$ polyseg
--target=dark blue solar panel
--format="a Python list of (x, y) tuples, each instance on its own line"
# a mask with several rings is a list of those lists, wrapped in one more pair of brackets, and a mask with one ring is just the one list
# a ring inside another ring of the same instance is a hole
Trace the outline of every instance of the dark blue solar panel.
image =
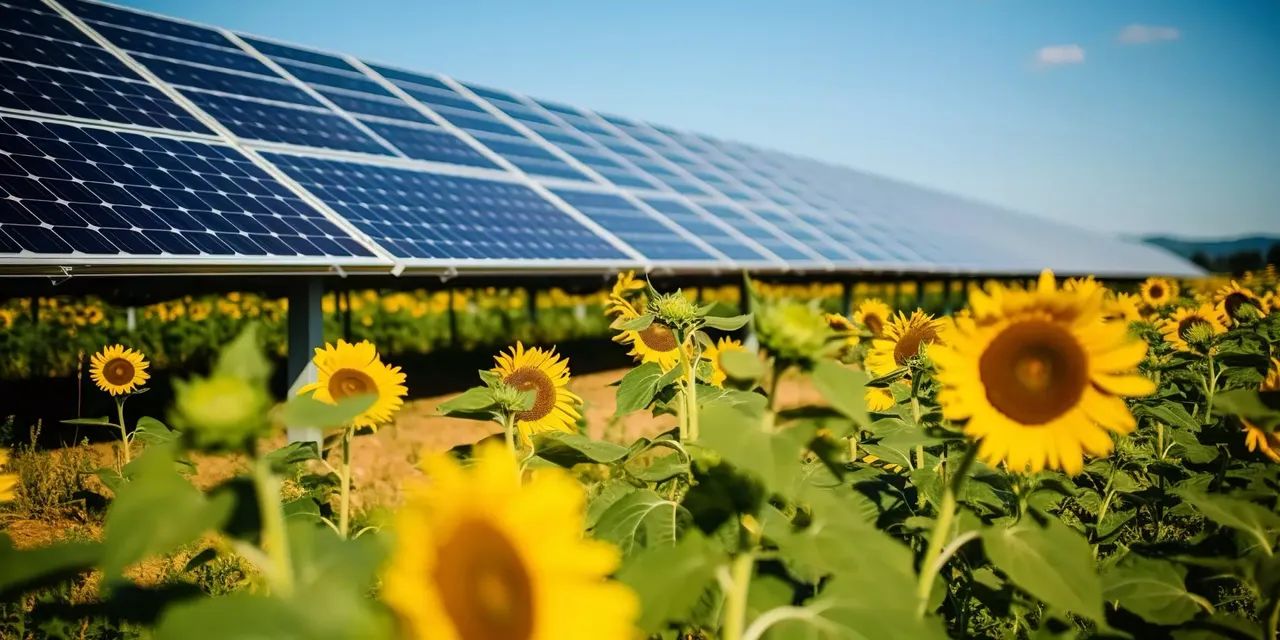
[(123, 26), (159, 34), (226, 47), (234, 46), (230, 41), (214, 30), (136, 12), (79, 0), (62, 0), (61, 4), (80, 18), (97, 21), (119, 26)]
[(318, 112), (237, 99), (194, 91), (186, 91), (187, 96), (202, 109), (239, 137), (274, 142), (391, 156), (391, 152), (340, 116), (327, 112)]
[(179, 63), (144, 57), (139, 57), (138, 61), (144, 64), (163, 80), (172, 84), (276, 101), (300, 104), (318, 107), (322, 105), (301, 89), (282, 80), (277, 82), (262, 78), (215, 71)]
[(92, 44), (73, 43), (16, 33), (0, 31), (0, 57), (26, 61), (69, 69), (141, 80), (140, 76), (112, 54)]
[(190, 132), (212, 133), (188, 112), (151, 85), (119, 79), (110, 79), (0, 60), (0, 106), (19, 110)]
[(458, 127), (471, 132), (484, 132), (510, 136), (518, 138), (523, 138), (521, 133), (492, 117), (486, 115), (466, 116), (451, 112), (437, 112), (444, 117), (451, 123)]
[(812, 255), (795, 246), (796, 241), (780, 231), (776, 231), (761, 225), (749, 216), (729, 206), (717, 205), (701, 205), (704, 210), (728, 224), (784, 260), (793, 261), (815, 261), (819, 259), (816, 253)]
[(269, 160), (396, 256), (403, 258), (444, 259), (550, 260), (565, 259), (626, 260), (626, 255), (525, 186), (493, 181), (440, 175), (425, 172), (271, 153)]
[(444, 94), (443, 92), (422, 90), (409, 87), (400, 87), (407, 93), (414, 98), (422, 102), (429, 107), (441, 106), (481, 113), (487, 113), (483, 108), (458, 94), (454, 93)]
[(356, 69), (337, 56), (325, 54), (274, 43), (246, 36), (240, 37), (260, 52), (272, 58), (298, 61), (348, 71), (356, 71)]
[(541, 137), (548, 141), (556, 144), (562, 148), (567, 148), (567, 146), (584, 147), (590, 146), (585, 139), (571, 134), (562, 129), (532, 125), (527, 125)]
[(529, 109), (507, 105), (499, 102), (496, 106), (508, 115), (527, 124), (547, 125), (559, 128), (557, 124), (550, 119)]
[(3, 0), (3, 4), (7, 4), (16, 7), (38, 12), (52, 14), (56, 14), (55, 11), (41, 0)]
[(431, 120), (415, 109), (399, 101), (394, 102), (353, 96), (350, 94), (317, 89), (319, 92), (340, 108), (350, 113), (367, 115), (430, 124), (434, 124)]
[(583, 113), (571, 106), (540, 100), (534, 100), (538, 104), (549, 111), (562, 115), (581, 117)]
[(518, 104), (523, 104), (517, 97), (510, 93), (469, 84), (464, 84), (468, 90), (486, 99), (513, 103)]
[(369, 256), (373, 254), (234, 149), (202, 143), (4, 117), (0, 121), (0, 148), (6, 161), (0, 163), (0, 228), (12, 242), (0, 244), (40, 254), (58, 253), (172, 255)]
[(556, 190), (555, 194), (579, 211), (650, 259), (662, 261), (670, 260), (689, 261), (716, 261), (720, 260), (643, 211), (637, 208), (621, 197), (615, 195), (561, 190)]
[(484, 138), (480, 142), (527, 173), (535, 175), (585, 181), (590, 181), (590, 178), (545, 149), (531, 142), (528, 143)]
[(409, 157), (421, 160), (498, 169), (498, 166), (458, 137), (444, 130), (401, 126), (372, 121), (364, 123), (378, 135), (399, 149)]
[(701, 239), (731, 259), (737, 261), (767, 261), (769, 258), (743, 242), (724, 228), (706, 219), (685, 205), (677, 201), (645, 197), (644, 202)]
[(203, 46), (104, 25), (97, 25), (95, 29), (114, 44), (129, 51), (163, 57), (210, 66), (248, 72), (278, 78), (277, 74), (257, 59), (238, 50), (226, 49), (219, 47)]
[(370, 64), (369, 67), (379, 74), (388, 79), (396, 81), (398, 85), (401, 81), (415, 84), (426, 87), (430, 87), (446, 91), (453, 92), (453, 89), (443, 82), (437, 79), (425, 75), (407, 71), (386, 67), (379, 65)]
[(71, 22), (56, 14), (41, 13), (0, 5), (0, 30), (50, 37), (68, 42), (74, 42), (97, 47), (90, 38)]
[(358, 77), (342, 73), (325, 71), (290, 63), (282, 63), (285, 70), (298, 79), (308, 83), (389, 97), (396, 97), (392, 93), (381, 85), (362, 76)]
[(840, 261), (856, 259), (856, 255), (851, 254), (804, 224), (789, 217), (779, 210), (759, 206), (750, 208), (753, 213), (802, 242), (808, 247), (829, 260)]

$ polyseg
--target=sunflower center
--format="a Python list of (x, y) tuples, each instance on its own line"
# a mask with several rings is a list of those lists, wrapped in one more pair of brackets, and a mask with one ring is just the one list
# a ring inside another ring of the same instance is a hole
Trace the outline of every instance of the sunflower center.
[(864, 317), (863, 321), (867, 328), (875, 337), (879, 337), (882, 335), (883, 325), (883, 320), (874, 314), (868, 314)]
[(103, 367), (103, 375), (106, 381), (113, 385), (120, 386), (127, 385), (133, 381), (135, 377), (136, 371), (134, 364), (126, 359), (120, 358), (114, 358)]
[(1023, 425), (1044, 425), (1065, 414), (1077, 405), (1089, 383), (1087, 354), (1073, 335), (1067, 330), (1051, 322), (1037, 320), (1013, 324), (999, 333), (988, 346), (979, 361), (979, 374), (986, 390), (987, 398), (994, 408), (1012, 420)]
[(533, 406), (528, 410), (517, 414), (517, 419), (523, 421), (536, 421), (550, 414), (555, 407), (556, 392), (554, 383), (546, 373), (534, 367), (523, 367), (513, 372), (504, 379), (505, 383), (524, 391), (534, 391), (535, 397)]
[(677, 349), (677, 343), (675, 334), (670, 328), (663, 324), (655, 322), (644, 329), (637, 332), (638, 337), (646, 346), (655, 351), (662, 352), (673, 351)]
[(1194, 329), (1201, 326), (1208, 326), (1211, 324), (1202, 317), (1194, 316), (1189, 316), (1178, 323), (1178, 336), (1185, 341), (1191, 338)]
[(362, 371), (348, 368), (338, 370), (331, 375), (328, 385), (328, 391), (335, 401), (345, 398), (367, 394), (376, 392), (376, 384), (370, 376)]
[(1159, 284), (1152, 284), (1149, 288), (1148, 292), (1150, 297), (1154, 300), (1159, 300), (1163, 299), (1165, 292), (1164, 287)]
[(911, 357), (918, 355), (921, 344), (928, 344), (937, 341), (937, 330), (931, 323), (911, 328), (899, 339), (894, 349), (894, 361), (899, 366), (905, 366)]
[(527, 640), (533, 637), (535, 617), (533, 587), (527, 567), (507, 536), (487, 521), (477, 519), (460, 524), (452, 535), (440, 548), (434, 574), (444, 609), (453, 623), (460, 640)]
[(1234, 320), (1238, 311), (1246, 305), (1258, 306), (1255, 299), (1247, 294), (1240, 292), (1233, 292), (1225, 297), (1224, 302), (1224, 306), (1227, 316)]

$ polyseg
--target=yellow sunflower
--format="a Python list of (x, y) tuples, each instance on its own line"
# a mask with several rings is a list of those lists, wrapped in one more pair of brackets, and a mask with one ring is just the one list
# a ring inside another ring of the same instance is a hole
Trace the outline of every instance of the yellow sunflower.
[(1177, 298), (1179, 291), (1177, 283), (1166, 278), (1152, 277), (1140, 284), (1140, 292), (1143, 302), (1150, 307), (1157, 308), (1173, 303)]
[(495, 357), (497, 364), (491, 371), (500, 375), (507, 384), (522, 390), (536, 392), (533, 407), (517, 415), (517, 427), (524, 441), (528, 443), (533, 433), (555, 431), (575, 433), (577, 420), (581, 417), (578, 407), (582, 400), (566, 388), (570, 378), (568, 360), (551, 351), (535, 347), (526, 350), (518, 341), (509, 354), (501, 353)]
[[(1253, 425), (1246, 420), (1242, 420), (1246, 434), (1246, 445), (1249, 451), (1259, 451), (1275, 462), (1280, 462), (1280, 432), (1267, 432)], [(1259, 387), (1259, 391), (1275, 391), (1280, 390), (1280, 359), (1272, 357), (1271, 362), (1271, 367), (1265, 379)]]
[(1082, 472), (1084, 453), (1102, 457), (1112, 451), (1113, 443), (1108, 431), (1131, 432), (1137, 423), (1121, 397), (1147, 395), (1155, 391), (1155, 384), (1137, 374), (1136, 368), (1146, 354), (1147, 344), (1131, 338), (1124, 323), (1104, 321), (1101, 297), (1057, 290), (1052, 272), (1044, 271), (1036, 288), (1025, 291), (995, 289), (992, 294), (974, 293), (975, 322), (958, 322), (952, 344), (934, 346), (929, 353), (938, 367), (937, 380), (944, 386), (937, 397), (947, 420), (967, 420), (964, 432), (978, 442), (978, 456), (988, 463), (1004, 462), (1011, 471), (1060, 469), (1073, 476)]
[(1222, 320), (1221, 311), (1208, 304), (1203, 304), (1198, 307), (1179, 307), (1170, 318), (1161, 321), (1160, 330), (1165, 339), (1177, 349), (1183, 351), (1192, 351), (1191, 345), (1187, 341), (1193, 329), (1198, 326), (1206, 326), (1215, 334), (1225, 333), (1226, 328)]
[(1225, 323), (1229, 326), (1237, 325), (1236, 315), (1245, 305), (1252, 305), (1262, 316), (1266, 316), (1270, 311), (1270, 305), (1266, 299), (1255, 294), (1251, 289), (1240, 286), (1234, 279), (1230, 284), (1219, 289), (1215, 294), (1213, 299)]
[[(874, 412), (885, 412), (891, 409), (895, 404), (894, 396), (890, 387), (872, 387), (868, 386), (865, 392), (865, 402), (869, 411)], [(896, 382), (893, 384), (900, 384)]]
[(712, 364), (712, 374), (709, 381), (712, 386), (722, 387), (727, 376), (720, 362), (720, 356), (727, 351), (746, 351), (745, 347), (741, 342), (728, 338), (721, 338), (717, 343), (708, 347), (703, 352), (701, 356)]
[(873, 298), (865, 300), (859, 304), (852, 317), (853, 322), (864, 326), (876, 338), (882, 336), (885, 325), (889, 322), (893, 312), (886, 303), (878, 299)]
[[(18, 476), (14, 474), (4, 474), (0, 473), (0, 502), (12, 501), (16, 496), (15, 488), (18, 482)], [(4, 449), (0, 449), (0, 469), (2, 469), (8, 464), (9, 458), (9, 452)]]
[(881, 338), (873, 341), (866, 360), (867, 371), (874, 377), (882, 376), (906, 365), (908, 359), (920, 353), (922, 346), (940, 342), (942, 336), (950, 330), (952, 324), (949, 320), (936, 319), (918, 308), (910, 317), (901, 312), (884, 326)]
[(132, 393), (146, 382), (150, 376), (146, 371), (149, 365), (142, 353), (117, 344), (105, 348), (91, 357), (91, 378), (99, 388), (115, 396)]
[(558, 469), (539, 470), (529, 483), (521, 486), (515, 461), (502, 447), (488, 444), (478, 447), (474, 465), (465, 468), (446, 454), (434, 454), (422, 463), (430, 483), (412, 487), (395, 520), (396, 537), (389, 561), (383, 570), (383, 599), (403, 620), (405, 637), (414, 640), (628, 640), (635, 636), (634, 623), (639, 611), (639, 600), (629, 588), (608, 578), (621, 562), (616, 546), (583, 537), (585, 491), (568, 473)]
[(1099, 292), (1106, 292), (1107, 290), (1105, 286), (1091, 275), (1081, 278), (1070, 278), (1064, 281), (1062, 288), (1067, 291), (1079, 292), (1085, 295), (1092, 295)]
[(1106, 304), (1106, 316), (1108, 320), (1119, 320), (1127, 322), (1141, 321), (1143, 317), (1140, 309), (1141, 299), (1137, 295), (1126, 293), (1116, 293)]
[[(644, 329), (623, 331), (613, 338), (615, 342), (632, 345), (632, 350), (628, 353), (641, 362), (657, 362), (663, 370), (667, 371), (675, 367), (679, 361), (679, 345), (675, 331), (661, 322), (655, 321)], [(612, 296), (607, 313), (617, 316), (614, 324), (637, 318), (642, 315), (632, 303), (620, 296)]]
[(374, 428), (389, 421), (394, 413), (402, 406), (407, 389), (404, 385), (405, 375), (399, 367), (392, 367), (383, 363), (374, 345), (367, 341), (352, 344), (340, 339), (336, 347), (327, 343), (324, 348), (316, 348), (313, 361), (318, 371), (318, 380), (301, 388), (299, 394), (311, 392), (316, 400), (334, 405), (344, 398), (376, 393), (377, 398), (373, 405), (351, 421), (353, 426)]

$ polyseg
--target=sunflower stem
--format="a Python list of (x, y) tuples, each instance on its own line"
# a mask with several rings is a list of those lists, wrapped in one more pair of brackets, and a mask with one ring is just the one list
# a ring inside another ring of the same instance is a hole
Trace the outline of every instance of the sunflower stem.
[(1276, 598), (1272, 605), (1267, 624), (1267, 634), (1268, 640), (1277, 640), (1278, 634), (1278, 629), (1280, 629), (1280, 598)]
[(1208, 375), (1205, 382), (1206, 394), (1206, 411), (1204, 423), (1211, 423), (1212, 417), (1213, 403), (1217, 380), (1213, 355), (1212, 350), (1207, 353)]
[(267, 573), (269, 586), (274, 595), (281, 597), (289, 597), (293, 591), (293, 577), (290, 552), (285, 526), (285, 520), (280, 501), (280, 481), (272, 472), (269, 460), (264, 457), (257, 460), (254, 466), (254, 478), (263, 530), (262, 535), (264, 548), (271, 565)]
[(344, 431), (342, 443), (342, 465), (340, 499), (339, 526), (339, 534), (342, 539), (347, 539), (349, 534), (350, 518), (351, 460), (351, 445), (354, 434), (354, 426), (347, 426)]
[(733, 559), (730, 570), (731, 583), (725, 606), (725, 619), (722, 631), (722, 640), (741, 640), (744, 632), (749, 588), (755, 560), (753, 553), (748, 550), (741, 553)]
[(506, 445), (511, 456), (519, 464), (521, 462), (515, 440), (516, 428), (516, 417), (514, 413), (506, 412), (503, 416), (503, 425)]
[(682, 343), (681, 347), (680, 356), (685, 367), (686, 377), (685, 385), (686, 389), (685, 400), (685, 409), (688, 414), (687, 423), (688, 435), (691, 441), (696, 441), (699, 436), (699, 419), (696, 388), (697, 384), (696, 373), (696, 365), (699, 355), (696, 341), (691, 332), (687, 339), (693, 341), (694, 354), (688, 354)]
[(122, 395), (115, 398), (117, 409), (120, 430), (122, 438), (121, 443), (121, 447), (123, 463), (122, 467), (129, 464), (131, 459), (130, 443), (124, 417), (124, 403), (127, 396)]
[(924, 617), (928, 612), (928, 604), (934, 580), (942, 568), (938, 561), (950, 535), (957, 508), (957, 495), (962, 487), (969, 468), (976, 457), (977, 449), (974, 445), (968, 445), (959, 463), (955, 469), (950, 483), (945, 486), (937, 519), (928, 543), (928, 547), (920, 565), (919, 581), (917, 585), (918, 608), (917, 613), (919, 617)]

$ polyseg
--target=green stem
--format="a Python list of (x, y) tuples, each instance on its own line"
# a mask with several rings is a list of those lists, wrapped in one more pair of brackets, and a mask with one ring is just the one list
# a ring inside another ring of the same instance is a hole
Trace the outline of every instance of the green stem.
[(696, 364), (699, 357), (696, 340), (691, 333), (687, 340), (693, 340), (694, 352), (691, 357), (682, 343), (680, 353), (680, 357), (686, 371), (684, 408), (687, 413), (687, 430), (690, 441), (697, 441), (699, 434), (699, 411), (697, 401), (697, 390)]
[(723, 640), (741, 640), (745, 629), (747, 602), (754, 561), (754, 554), (750, 551), (745, 551), (733, 559), (730, 571), (731, 581), (730, 591), (727, 595), (725, 611), (725, 619), (722, 634)]
[(263, 529), (262, 533), (263, 547), (272, 565), (268, 574), (270, 587), (274, 595), (288, 598), (293, 593), (293, 575), (284, 515), (280, 501), (280, 481), (272, 472), (269, 460), (261, 458), (256, 461), (254, 468), (254, 477)]
[[(1163, 535), (1163, 507), (1158, 502), (1155, 506), (1155, 517), (1156, 523), (1155, 542), (1159, 542)], [(1157, 440), (1159, 460), (1163, 461), (1165, 459), (1164, 434), (1164, 425), (1160, 422), (1156, 422), (1157, 432)], [(1165, 478), (1160, 474), (1158, 483), (1159, 489), (1163, 493), (1165, 486)]]
[(771, 413), (776, 412), (777, 406), (777, 392), (780, 380), (784, 372), (784, 368), (780, 367), (775, 358), (772, 368), (772, 373), (768, 393), (768, 408)]
[(127, 396), (116, 396), (116, 401), (120, 431), (122, 437), (121, 444), (123, 463), (125, 465), (130, 464), (131, 458), (130, 443), (125, 423), (123, 406)]
[(1205, 424), (1210, 423), (1212, 419), (1213, 401), (1216, 388), (1217, 378), (1212, 351), (1210, 350), (1207, 357), (1208, 369), (1208, 376), (1206, 380), (1206, 407)]
[(928, 543), (927, 550), (921, 562), (919, 581), (917, 585), (918, 608), (917, 613), (921, 618), (927, 613), (928, 603), (934, 580), (941, 567), (934, 567), (950, 535), (957, 508), (957, 495), (962, 487), (969, 468), (976, 457), (977, 448), (971, 444), (966, 447), (964, 454), (955, 470), (951, 481), (945, 487), (937, 519)]
[(1278, 634), (1278, 628), (1280, 628), (1280, 598), (1276, 598), (1272, 606), (1267, 625), (1267, 634), (1268, 640), (1277, 640)]
[(520, 461), (518, 454), (515, 437), (516, 433), (516, 416), (512, 413), (506, 413), (503, 418), (503, 425), (506, 445), (513, 460)]
[[(915, 385), (913, 383), (911, 395), (911, 406), (913, 421), (917, 429), (922, 428), (920, 423), (922, 412)], [(925, 465), (925, 453), (923, 444), (916, 447), (915, 456), (916, 469), (923, 469)], [(918, 492), (918, 501), (917, 505), (919, 509), (923, 509), (926, 504), (926, 497), (924, 491)]]
[(344, 432), (342, 447), (342, 457), (339, 526), (340, 537), (345, 540), (349, 537), (350, 515), (351, 463), (351, 445), (354, 433), (354, 427), (348, 426)]

